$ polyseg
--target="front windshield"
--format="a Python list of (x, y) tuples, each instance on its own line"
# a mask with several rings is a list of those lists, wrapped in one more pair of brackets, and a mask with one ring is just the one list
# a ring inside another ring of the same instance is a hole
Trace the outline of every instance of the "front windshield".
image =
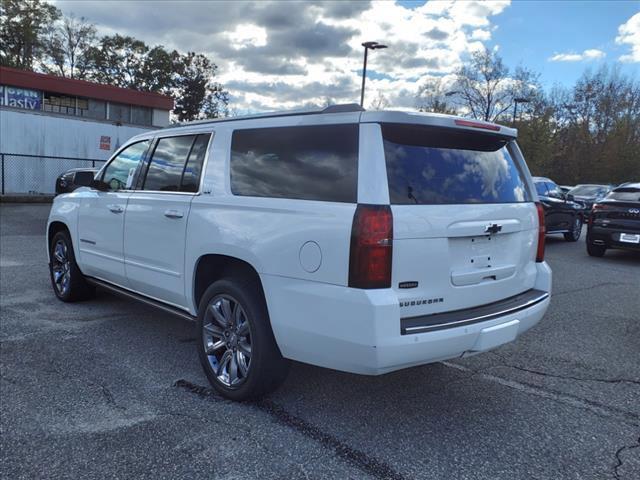
[(580, 185), (582, 186), (577, 186), (569, 191), (572, 195), (577, 196), (599, 196), (603, 195), (608, 191), (607, 187), (598, 185)]

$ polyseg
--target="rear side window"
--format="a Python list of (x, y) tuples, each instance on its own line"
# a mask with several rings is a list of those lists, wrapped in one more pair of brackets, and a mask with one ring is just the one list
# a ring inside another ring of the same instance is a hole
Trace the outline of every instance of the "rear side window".
[(411, 125), (383, 124), (382, 129), (387, 170), (390, 200), (392, 204), (456, 204), (529, 202), (531, 198), (521, 173), (508, 149), (508, 139), (494, 135), (476, 134), (458, 130)]
[(233, 134), (231, 152), (231, 190), (234, 195), (312, 200), (355, 203), (357, 199), (358, 124), (341, 124), (339, 125), (326, 125), (236, 130)]
[(203, 163), (210, 135), (191, 135), (161, 138), (159, 139), (151, 157), (143, 187), (143, 190), (160, 191), (176, 191), (197, 192)]

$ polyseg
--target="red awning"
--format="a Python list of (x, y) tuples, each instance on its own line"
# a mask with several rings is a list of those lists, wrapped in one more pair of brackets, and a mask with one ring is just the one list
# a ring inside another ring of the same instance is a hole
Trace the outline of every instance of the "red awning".
[(33, 89), (74, 96), (84, 97), (126, 104), (169, 110), (173, 109), (174, 103), (171, 97), (157, 93), (143, 92), (86, 81), (66, 78), (53, 75), (43, 74), (6, 67), (0, 67), (0, 84), (10, 86), (29, 89)]

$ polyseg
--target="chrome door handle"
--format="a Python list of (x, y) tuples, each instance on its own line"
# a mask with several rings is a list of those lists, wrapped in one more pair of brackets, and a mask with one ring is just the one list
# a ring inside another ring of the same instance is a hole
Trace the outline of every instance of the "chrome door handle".
[(109, 210), (113, 213), (121, 213), (124, 211), (123, 207), (119, 205), (112, 204), (107, 206)]
[(173, 218), (175, 219), (182, 218), (184, 213), (178, 210), (166, 210), (164, 213), (165, 216), (169, 218)]

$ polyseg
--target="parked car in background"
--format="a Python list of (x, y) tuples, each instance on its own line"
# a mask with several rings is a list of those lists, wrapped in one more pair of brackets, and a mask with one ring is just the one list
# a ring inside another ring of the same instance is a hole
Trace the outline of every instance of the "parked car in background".
[(604, 198), (614, 187), (613, 185), (585, 184), (580, 184), (571, 189), (568, 193), (573, 195), (575, 201), (583, 204), (585, 208), (586, 217), (587, 219), (594, 203)]
[(567, 193), (575, 186), (559, 185), (559, 186), (559, 187), (563, 193)]
[(572, 195), (563, 193), (559, 186), (550, 179), (543, 177), (533, 177), (534, 184), (541, 203), (544, 209), (546, 229), (546, 234), (557, 234), (562, 233), (567, 241), (576, 242), (580, 237), (583, 223), (585, 219), (585, 211), (582, 204), (575, 202)]
[(82, 186), (90, 186), (91, 182), (98, 170), (98, 168), (89, 167), (85, 168), (77, 168), (66, 171), (57, 177), (55, 187), (55, 194), (58, 195), (64, 193), (69, 193)]
[(198, 322), (196, 348), (205, 373), (218, 393), (235, 400), (255, 398), (276, 388), (286, 377), (289, 359), (352, 373), (377, 375), (408, 367), (487, 351), (517, 338), (540, 321), (549, 305), (552, 273), (544, 258), (544, 215), (516, 139), (516, 131), (506, 126), (443, 115), (364, 110), (355, 104), (314, 111), (275, 113), (202, 122), (147, 132), (127, 141), (97, 175), (92, 187), (56, 197), (52, 205), (47, 233), (52, 288), (59, 299), (68, 302), (87, 297), (96, 284)]
[(625, 249), (640, 250), (640, 182), (638, 183), (626, 183), (614, 189), (603, 199), (595, 203), (589, 219), (587, 234), (587, 250), (589, 255), (599, 257), (603, 256), (607, 249)]

